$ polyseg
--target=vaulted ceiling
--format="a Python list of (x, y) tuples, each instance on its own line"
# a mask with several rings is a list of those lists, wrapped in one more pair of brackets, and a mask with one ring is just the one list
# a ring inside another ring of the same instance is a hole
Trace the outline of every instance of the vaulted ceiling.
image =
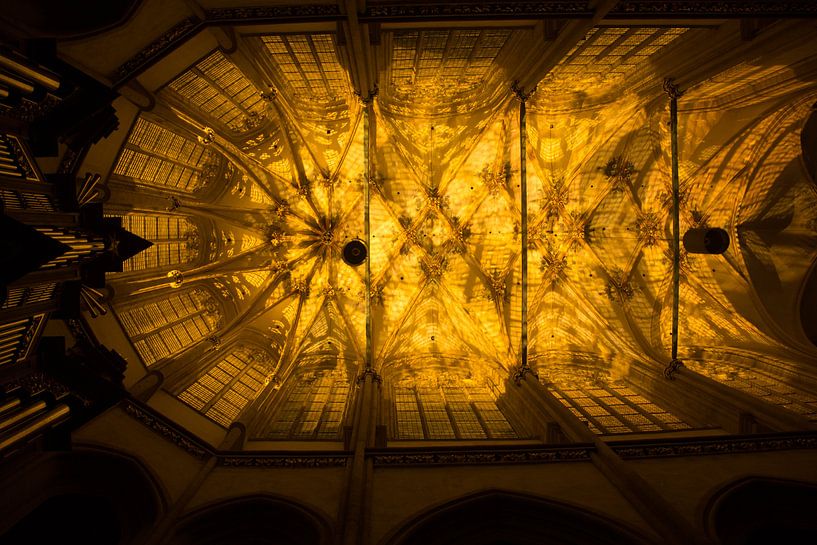
[[(668, 101), (661, 84), (669, 76), (683, 86), (678, 125), (682, 233), (695, 226), (723, 227), (732, 241), (722, 257), (682, 253), (679, 342), (681, 357), (696, 361), (729, 359), (740, 353), (791, 361), (815, 356), (796, 319), (797, 293), (817, 253), (817, 192), (800, 165), (800, 129), (817, 97), (817, 38), (788, 31), (788, 21), (766, 28), (753, 40), (742, 40), (734, 21), (683, 21), (567, 20), (544, 32), (542, 22), (401, 23), (360, 26), (351, 16), (340, 25), (301, 24), (218, 27), (180, 47), (122, 88), (125, 96), (151, 105), (139, 118), (179, 134), (220, 158), (219, 173), (200, 191), (176, 194), (167, 211), (196, 218), (215, 243), (208, 260), (182, 269), (183, 281), (174, 286), (165, 269), (131, 277), (117, 292), (145, 298), (195, 284), (212, 284), (233, 309), (218, 327), (218, 344), (234, 343), (249, 331), (268, 339), (270, 374), (280, 377), (332, 367), (352, 380), (360, 371), (370, 344), (372, 366), (387, 379), (405, 384), (453, 374), (471, 380), (507, 375), (520, 365), (522, 289), (528, 291), (528, 363), (554, 382), (582, 367), (615, 378), (626, 377), (633, 362), (647, 362), (659, 371), (669, 360), (672, 301), (671, 156)], [(63, 53), (94, 72), (107, 73), (127, 55), (106, 53), (97, 60), (80, 55), (98, 41), (67, 43)], [(365, 239), (369, 215), (370, 273), (342, 261), (343, 246), (353, 238)], [(520, 94), (526, 98), (525, 167), (520, 160)], [(134, 200), (134, 193), (112, 181), (112, 202), (123, 206)], [(129, 32), (136, 32), (146, 12), (167, 13), (147, 1)], [(521, 274), (522, 229), (527, 225), (527, 278)], [(523, 167), (527, 184), (527, 210), (520, 208)], [(151, 206), (164, 207), (168, 197), (160, 192)], [(372, 328), (367, 336), (367, 304)]]

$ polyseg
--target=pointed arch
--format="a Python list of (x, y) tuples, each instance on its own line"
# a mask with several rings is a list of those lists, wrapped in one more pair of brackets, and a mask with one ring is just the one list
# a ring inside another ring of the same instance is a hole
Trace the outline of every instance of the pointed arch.
[(184, 517), (177, 526), (170, 541), (172, 545), (231, 545), (235, 543), (249, 543), (285, 545), (329, 545), (332, 541), (332, 528), (326, 516), (289, 498), (265, 494), (233, 498), (205, 506)]
[(266, 104), (259, 90), (243, 71), (233, 63), (223, 51), (218, 49), (211, 52), (172, 80), (160, 91), (160, 95), (173, 103), (191, 107), (219, 127), (224, 128), (237, 135), (244, 135), (255, 132), (261, 128), (266, 118)]
[(269, 382), (273, 372), (274, 360), (267, 350), (249, 343), (238, 342), (229, 351), (224, 351), (209, 370), (178, 393), (177, 398), (205, 416), (225, 427), (233, 423)]
[(60, 542), (84, 542), (79, 538), (90, 537), (85, 525), (103, 524), (97, 518), (101, 513), (90, 511), (84, 513), (81, 508), (74, 511), (78, 517), (89, 517), (78, 522), (63, 519), (68, 525), (63, 528), (47, 528), (58, 520), (48, 516), (56, 508), (70, 508), (78, 504), (87, 508), (105, 506), (119, 521), (107, 528), (118, 534), (117, 545), (144, 543), (157, 520), (167, 510), (167, 495), (151, 471), (135, 458), (125, 454), (96, 448), (77, 448), (69, 452), (55, 452), (44, 455), (18, 471), (10, 473), (3, 485), (4, 493), (0, 498), (0, 506), (4, 515), (0, 523), (0, 541), (13, 544), (20, 530), (31, 529), (38, 533), (25, 535), (23, 543), (40, 542), (37, 538), (55, 531)]
[(812, 514), (817, 503), (817, 483), (796, 481), (763, 476), (745, 476), (721, 486), (702, 503), (702, 523), (709, 535), (723, 545), (750, 545), (758, 543), (813, 543), (817, 541), (817, 521)]
[(485, 490), (430, 508), (402, 525), (381, 541), (379, 545), (492, 545), (498, 543), (510, 545), (540, 545), (544, 543), (557, 543), (565, 545), (645, 545), (650, 542), (634, 530), (622, 523), (593, 512), (560, 502), (530, 495), (500, 490)]
[(123, 273), (139, 272), (154, 269), (182, 268), (186, 265), (202, 261), (201, 226), (188, 215), (129, 211), (118, 212), (114, 211), (110, 215), (122, 218), (122, 225), (124, 229), (153, 243), (152, 246), (123, 262)]
[(190, 194), (204, 188), (222, 170), (224, 161), (214, 150), (194, 141), (156, 120), (141, 115), (136, 120), (113, 168), (112, 177), (119, 180), (128, 181), (153, 189), (166, 190), (176, 193)]

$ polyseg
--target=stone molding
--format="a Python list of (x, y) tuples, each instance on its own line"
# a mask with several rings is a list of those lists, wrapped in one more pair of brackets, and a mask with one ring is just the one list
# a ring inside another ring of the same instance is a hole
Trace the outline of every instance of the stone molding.
[(201, 459), (213, 454), (203, 443), (181, 431), (148, 408), (132, 400), (127, 400), (123, 402), (123, 408), (127, 414), (138, 421), (151, 430), (169, 441), (189, 454)]
[[(218, 8), (204, 11), (204, 20), (191, 16), (173, 26), (117, 68), (112, 76), (116, 88), (123, 85), (160, 59), (172, 49), (188, 39), (204, 27), (232, 24), (282, 24), (313, 21), (333, 22), (346, 18), (337, 4), (295, 4), (290, 5)], [(369, 2), (364, 13), (360, 14), (359, 19), (361, 23), (380, 23), (392, 21), (521, 19), (537, 20), (552, 17), (586, 19), (593, 16), (593, 10), (588, 7), (588, 1), (518, 1), (479, 3), (475, 2), (450, 2), (434, 4), (420, 3), (387, 3)], [(643, 0), (639, 1), (620, 1), (605, 17), (610, 19), (676, 18), (682, 23), (685, 18), (797, 17), (817, 17), (817, 4), (810, 1), (736, 0), (724, 2), (681, 0)]]
[[(366, 452), (376, 467), (414, 466), (486, 465), (574, 462), (588, 462), (595, 448), (587, 443), (566, 445), (519, 446), (499, 447), (495, 446), (429, 447), (390, 449), (372, 449)], [(136, 400), (128, 399), (121, 403), (126, 413), (156, 433), (196, 458), (216, 457), (219, 466), (239, 468), (280, 467), (297, 468), (346, 467), (351, 456), (349, 452), (246, 452), (219, 452)], [(644, 441), (616, 441), (608, 443), (613, 452), (624, 460), (726, 454), (740, 454), (790, 450), (817, 449), (817, 432), (800, 432), (757, 435), (725, 436)]]
[(314, 455), (300, 454), (296, 455), (274, 454), (259, 454), (261, 455), (223, 456), (219, 456), (218, 463), (220, 466), (231, 467), (307, 467), (311, 468), (326, 467), (345, 467), (350, 456), (340, 455)]
[(536, 447), (524, 449), (503, 450), (480, 447), (473, 447), (467, 451), (436, 451), (422, 450), (407, 452), (392, 453), (388, 452), (376, 453), (372, 455), (375, 467), (404, 466), (468, 465), (544, 463), (561, 462), (589, 461), (593, 447), (587, 446), (578, 446), (574, 447)]
[(750, 435), (677, 440), (658, 441), (647, 443), (611, 443), (610, 448), (624, 460), (633, 459), (710, 455), (723, 454), (739, 454), (788, 450), (817, 449), (817, 433), (811, 432), (761, 435), (754, 436)]

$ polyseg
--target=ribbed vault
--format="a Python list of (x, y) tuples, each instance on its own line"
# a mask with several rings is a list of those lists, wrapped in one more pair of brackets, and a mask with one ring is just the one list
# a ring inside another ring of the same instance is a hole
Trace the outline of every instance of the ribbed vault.
[[(158, 244), (115, 281), (118, 314), (145, 365), (169, 377), (164, 388), (206, 415), (222, 397), (243, 396), (232, 416), (215, 418), (222, 426), (241, 418), (257, 438), (337, 438), (370, 345), (372, 366), (385, 382), (393, 438), (520, 437), (528, 434), (504, 408), (505, 380), (525, 362), (568, 408), (599, 434), (711, 426), (650, 398), (649, 385), (630, 376), (633, 365), (659, 374), (670, 358), (672, 303), (672, 199), (669, 112), (660, 85), (668, 59), (694, 50), (707, 31), (686, 26), (609, 25), (590, 28), (549, 70), (527, 102), (526, 147), (520, 150), (519, 101), (509, 89), (531, 35), (522, 27), (384, 29), (366, 48), (366, 68), (345, 32), (273, 32), (241, 36), (235, 51), (215, 49), (179, 71), (156, 92), (157, 106), (134, 121), (111, 176), (112, 210), (128, 218), (130, 229)], [(790, 371), (803, 358), (814, 361), (814, 348), (785, 321), (795, 312), (774, 307), (775, 294), (789, 297), (814, 258), (816, 194), (802, 167), (799, 131), (814, 101), (812, 56), (801, 54), (799, 72), (778, 68), (792, 54), (775, 50), (702, 79), (680, 100), (680, 228), (723, 227), (733, 239), (724, 256), (681, 254), (679, 353), (696, 371), (735, 388), (775, 379), (770, 364), (737, 365), (734, 354), (747, 354)], [(366, 237), (366, 209), (370, 218), (370, 276), (341, 259), (345, 243)], [(782, 381), (775, 390), (779, 396), (800, 395), (798, 412), (815, 418), (817, 398)], [(521, 363), (522, 289), (528, 290), (528, 361)], [(366, 69), (379, 83), (374, 94), (359, 84)], [(159, 307), (189, 292), (185, 309)], [(208, 379), (214, 400), (192, 396)], [(521, 210), (521, 176), (527, 181), (527, 210)], [(216, 377), (226, 357), (241, 360)], [(528, 248), (522, 249), (522, 226), (527, 225)], [(528, 264), (527, 278), (520, 270), (524, 250)], [(449, 421), (433, 420), (442, 406)], [(367, 311), (372, 318), (371, 338), (366, 335)], [(771, 402), (792, 409), (792, 400)]]

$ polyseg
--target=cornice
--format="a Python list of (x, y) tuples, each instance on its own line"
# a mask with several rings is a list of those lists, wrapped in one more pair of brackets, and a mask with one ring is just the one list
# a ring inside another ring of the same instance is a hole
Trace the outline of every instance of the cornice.
[(817, 432), (801, 432), (799, 433), (758, 435), (754, 436), (750, 435), (691, 439), (632, 443), (617, 442), (608, 444), (616, 454), (625, 460), (632, 459), (657, 458), (688, 456), (703, 456), (723, 454), (740, 454), (788, 450), (817, 449)]
[(346, 467), (349, 455), (327, 455), (299, 454), (295, 455), (283, 454), (260, 454), (258, 455), (234, 455), (220, 456), (218, 462), (220, 466), (231, 467), (305, 467), (312, 468), (335, 467)]
[(685, 0), (641, 0), (639, 1), (621, 1), (607, 14), (607, 18), (614, 18), (641, 17), (646, 18), (659, 16), (698, 18), (712, 17), (717, 18), (761, 17), (814, 17), (817, 13), (817, 4), (809, 0), (794, 0), (788, 1), (766, 0), (699, 1)]
[(275, 452), (243, 453), (218, 451), (145, 405), (132, 399), (122, 401), (122, 406), (127, 414), (151, 430), (191, 455), (199, 459), (215, 457), (219, 466), (241, 468), (276, 467), (301, 468), (346, 467), (349, 455), (345, 453), (336, 453)]
[[(215, 8), (204, 11), (204, 20), (192, 16), (180, 21), (118, 67), (113, 74), (114, 87), (122, 86), (203, 28), (209, 26), (267, 24), (287, 24), (307, 22), (333, 22), (346, 18), (337, 4), (297, 4), (286, 5)], [(589, 19), (594, 13), (588, 1), (556, 1), (458, 2), (424, 3), (368, 2), (365, 10), (358, 18), (361, 23), (418, 22), (437, 20), (539, 20), (549, 18)], [(817, 17), (817, 3), (809, 0), (774, 1), (770, 0), (736, 0), (724, 2), (681, 0), (641, 0), (637, 1), (621, 1), (606, 15), (607, 19), (641, 19), (660, 18), (677, 20), (711, 18), (790, 18)]]
[[(501, 19), (540, 19), (544, 17), (559, 18), (591, 18), (594, 12), (587, 1), (559, 1), (537, 2), (525, 1), (474, 3), (459, 2), (423, 3), (395, 3), (369, 2), (365, 12), (360, 18), (361, 22), (389, 22), (437, 19), (468, 19), (472, 20)], [(607, 15), (607, 19), (628, 18), (653, 18), (657, 17), (688, 18), (789, 17), (812, 17), (817, 15), (817, 4), (806, 0), (781, 1), (759, 0), (736, 0), (724, 2), (681, 0), (643, 0), (639, 1), (619, 1)]]
[(306, 22), (315, 20), (324, 21), (344, 18), (338, 5), (334, 4), (306, 4), (240, 7), (216, 8), (205, 11), (207, 21), (214, 23), (257, 23), (261, 22), (278, 23)]
[(202, 21), (196, 17), (189, 17), (179, 22), (161, 35), (126, 61), (115, 70), (113, 74), (114, 87), (119, 87), (140, 73), (163, 57), (172, 50), (191, 37), (202, 28)]
[(179, 430), (176, 426), (143, 405), (133, 400), (125, 400), (123, 403), (123, 408), (127, 414), (145, 426), (194, 457), (202, 459), (212, 455), (212, 451), (197, 439), (183, 431)]
[(544, 17), (560, 17), (589, 18), (594, 14), (587, 1), (556, 1), (546, 2), (518, 1), (516, 2), (494, 2), (478, 3), (464, 2), (424, 3), (383, 3), (369, 2), (365, 12), (360, 18), (361, 22), (382, 22), (416, 20), (443, 19), (536, 19)]
[(431, 450), (421, 449), (400, 452), (384, 451), (372, 454), (374, 467), (404, 466), (479, 465), (543, 463), (589, 461), (594, 448), (590, 444), (564, 447), (537, 447), (506, 449), (502, 449), (479, 447), (471, 447), (467, 450), (462, 449), (454, 450)]
[[(376, 467), (390, 467), (529, 464), (583, 462), (589, 461), (595, 449), (591, 444), (571, 444), (566, 445), (518, 446), (499, 447), (495, 446), (427, 447), (392, 449), (369, 449), (366, 454)], [(346, 467), (351, 456), (350, 452), (225, 452), (214, 449), (153, 410), (132, 398), (121, 402), (126, 413), (162, 437), (196, 458), (216, 457), (218, 466), (237, 468), (261, 468), (265, 467), (308, 468)], [(662, 439), (635, 442), (617, 441), (608, 443), (612, 450), (624, 460), (649, 459), (688, 456), (701, 456), (813, 449), (817, 449), (817, 432), (800, 432), (757, 435), (717, 436), (704, 438)]]

